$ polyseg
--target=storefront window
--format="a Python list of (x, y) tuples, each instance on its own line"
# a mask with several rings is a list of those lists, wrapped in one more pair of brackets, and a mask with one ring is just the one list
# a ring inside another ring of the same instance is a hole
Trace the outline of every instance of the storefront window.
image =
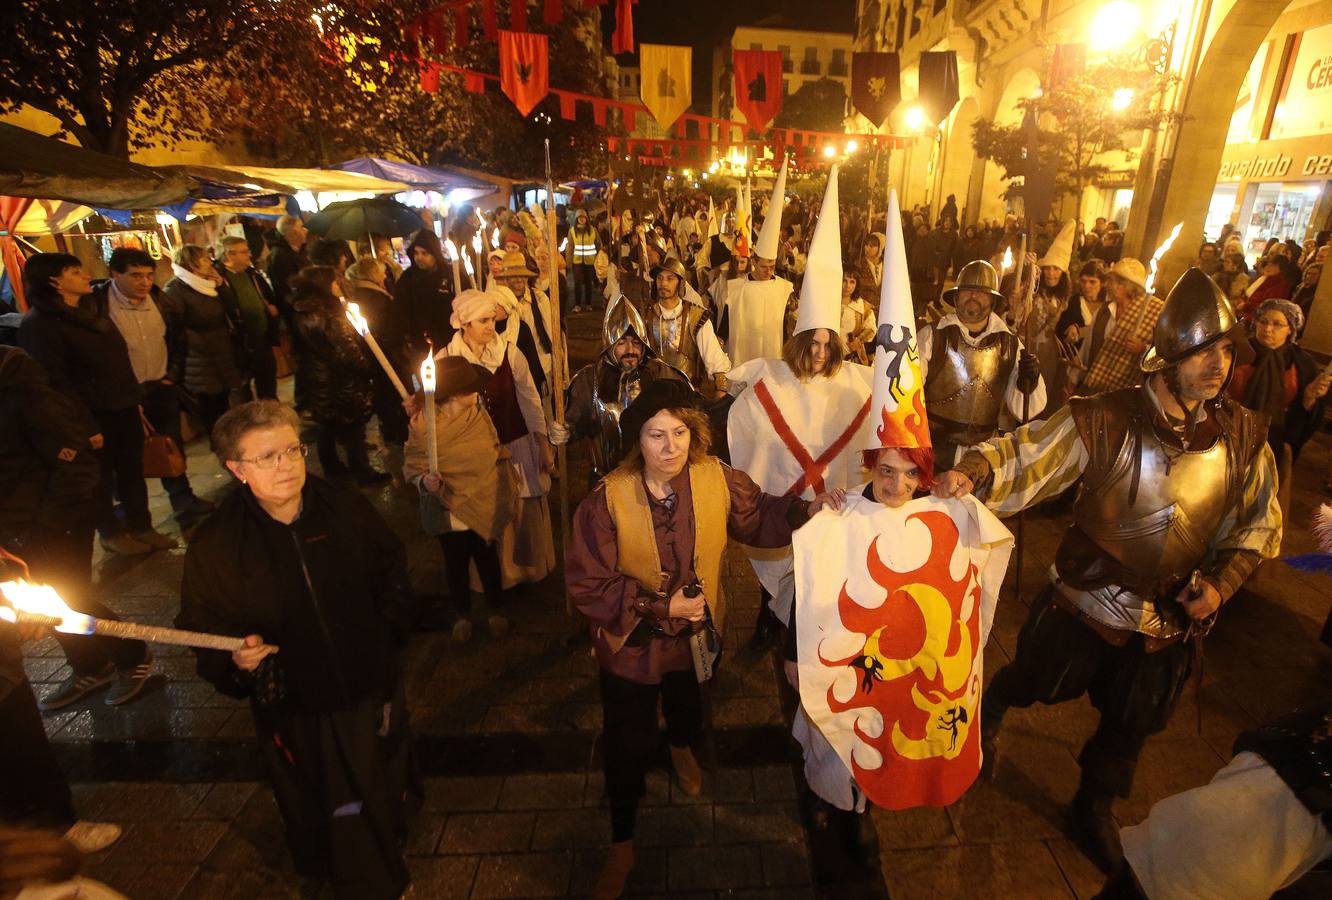
[(1133, 199), (1134, 192), (1132, 188), (1120, 188), (1113, 191), (1110, 198), (1108, 218), (1120, 225), (1121, 228), (1126, 228)]
[(1235, 209), (1238, 192), (1238, 184), (1224, 184), (1216, 186), (1209, 205), (1204, 227), (1204, 234), (1207, 239), (1216, 240), (1220, 235), (1223, 226), (1230, 222)]
[(1324, 185), (1320, 183), (1262, 183), (1252, 187), (1254, 197), (1249, 216), (1245, 223), (1244, 242), (1246, 255), (1255, 256), (1269, 238), (1303, 240)]

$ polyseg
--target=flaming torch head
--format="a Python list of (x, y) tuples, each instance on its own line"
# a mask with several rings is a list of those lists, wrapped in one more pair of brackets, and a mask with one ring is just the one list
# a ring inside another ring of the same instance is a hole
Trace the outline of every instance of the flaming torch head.
[(443, 245), (447, 258), (451, 261), (456, 261), (458, 258), (458, 250), (451, 238), (446, 238)]
[(96, 619), (74, 611), (67, 606), (54, 588), (49, 585), (34, 584), (21, 579), (0, 583), (0, 592), (10, 606), (0, 605), (0, 619), (13, 623), (17, 621), (16, 612), (60, 621), (53, 625), (57, 631), (73, 634), (92, 634), (95, 629)]
[[(481, 230), (477, 230), (474, 234), (472, 240), (472, 246), (478, 257), (483, 253), (483, 238)], [(482, 224), (484, 227), (484, 222)]]
[(1008, 246), (1005, 250), (1001, 263), (1001, 275), (1007, 272), (1013, 268), (1014, 262), (1012, 248)]
[(345, 313), (347, 318), (357, 332), (363, 337), (368, 333), (369, 329), (367, 321), (360, 311), (359, 304), (352, 302), (345, 303)]
[(1182, 228), (1182, 222), (1176, 224), (1167, 238), (1156, 250), (1150, 260), (1148, 275), (1146, 281), (1146, 290), (1148, 294), (1153, 294), (1159, 261), (1170, 249), (1178, 237)]
[(496, 249), (500, 248), (500, 229), (498, 225), (494, 227), (491, 237), (492, 248)]
[(436, 389), (436, 367), (434, 359), (433, 348), (431, 348), (421, 366), (420, 371), (420, 379), (422, 388), (428, 395), (433, 396)]

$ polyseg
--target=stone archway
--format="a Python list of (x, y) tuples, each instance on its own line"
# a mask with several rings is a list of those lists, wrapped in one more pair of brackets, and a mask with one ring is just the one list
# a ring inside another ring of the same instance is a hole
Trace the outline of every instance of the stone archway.
[[(1241, 88), (1252, 58), (1292, 0), (1236, 0), (1217, 28), (1194, 75), (1193, 88), (1181, 112), (1183, 117), (1174, 153), (1174, 165), (1168, 184), (1159, 233), (1144, 235), (1144, 247), (1155, 246), (1163, 234), (1177, 222), (1184, 223), (1178, 239), (1161, 262), (1157, 285), (1171, 286), (1191, 262), (1202, 239), (1206, 213), (1220, 167), (1235, 99)], [(1144, 249), (1144, 257), (1152, 251)]]
[(967, 207), (968, 221), (974, 223), (977, 217), (975, 207), (969, 205), (969, 187), (971, 182), (975, 155), (972, 143), (973, 128), (980, 115), (979, 105), (974, 96), (963, 99), (953, 114), (949, 125), (942, 172), (939, 183), (936, 208), (940, 209), (949, 195), (955, 195), (959, 208)]
[[(1015, 124), (1021, 121), (1022, 113), (1016, 102), (1035, 94), (1041, 83), (1039, 74), (1031, 67), (1022, 67), (1004, 80), (1004, 90), (990, 117), (995, 123), (1003, 125)], [(999, 197), (1004, 183), (1002, 169), (994, 162), (984, 161), (983, 179), (978, 186), (973, 178), (972, 189), (979, 203), (976, 214), (972, 218), (973, 222), (982, 218), (1002, 220), (1006, 212), (1005, 201)]]

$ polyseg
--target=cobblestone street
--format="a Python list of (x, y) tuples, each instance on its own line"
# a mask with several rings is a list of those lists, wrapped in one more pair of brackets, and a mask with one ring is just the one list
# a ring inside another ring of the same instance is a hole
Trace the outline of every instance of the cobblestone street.
[[(1103, 879), (1072, 842), (1062, 816), (1078, 780), (1076, 753), (1096, 723), (1087, 701), (1014, 711), (1004, 728), (1002, 760), (993, 783), (979, 783), (952, 808), (873, 813), (881, 850), (880, 870), (861, 874), (809, 833), (801, 813), (799, 749), (789, 737), (793, 699), (772, 658), (744, 654), (758, 603), (758, 586), (742, 556), (732, 547), (725, 568), (734, 624), (711, 696), (713, 740), (699, 755), (709, 774), (701, 797), (682, 797), (662, 770), (653, 773), (638, 832), (639, 854), (630, 891), (640, 895), (791, 897), (1092, 897)], [(589, 891), (609, 835), (598, 745), (600, 717), (594, 661), (565, 605), (559, 576), (536, 588), (513, 591), (503, 611), (513, 624), (509, 637), (455, 645), (446, 631), (417, 633), (407, 655), (408, 695), (428, 782), (428, 802), (415, 824), (409, 850), (417, 897), (491, 897), (575, 896)], [(321, 885), (302, 881), (289, 864), (273, 796), (263, 781), (247, 705), (218, 695), (196, 676), (190, 652), (155, 646), (159, 677), (146, 697), (122, 709), (106, 708), (99, 697), (46, 717), (47, 729), (73, 785), (80, 816), (123, 823), (124, 839), (95, 859), (89, 873), (137, 900), (319, 896)], [(1328, 579), (1269, 563), (1226, 608), (1207, 643), (1201, 690), (1191, 681), (1168, 729), (1148, 743), (1132, 796), (1115, 807), (1121, 825), (1140, 821), (1154, 800), (1203, 783), (1228, 760), (1235, 735), (1305, 700), (1332, 675), (1332, 654), (1315, 640), (1328, 611)], [(99, 595), (129, 620), (166, 624), (177, 614), (184, 548), (131, 559), (98, 557)], [(1005, 663), (1067, 521), (1067, 512), (1043, 511), (1027, 516), (1021, 600), (1005, 589), (985, 657), (988, 676)], [(414, 489), (387, 486), (370, 496), (408, 547), (414, 585), (444, 603), (439, 546), (417, 528)], [(1329, 463), (1329, 438), (1320, 434), (1300, 458), (1285, 554), (1312, 550), (1307, 524)], [(40, 697), (68, 673), (58, 646), (49, 639), (28, 646), (27, 672)], [(190, 475), (200, 494), (216, 498), (229, 484), (200, 440), (190, 446)], [(585, 313), (571, 318), (573, 363), (584, 363), (596, 351), (599, 317)], [(578, 450), (567, 475), (572, 507), (584, 492), (586, 464)], [(1330, 896), (1332, 882), (1316, 872), (1286, 896)], [(171, 528), (165, 496), (153, 481), (153, 509), (160, 527)]]

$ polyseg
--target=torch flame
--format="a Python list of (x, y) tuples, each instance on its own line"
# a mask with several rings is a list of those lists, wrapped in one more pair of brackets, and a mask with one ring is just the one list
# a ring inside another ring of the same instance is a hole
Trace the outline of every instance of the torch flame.
[(478, 230), (474, 235), (472, 241), (472, 246), (479, 257), (483, 253), (483, 242), (482, 231)]
[(1013, 266), (1014, 262), (1012, 248), (1009, 247), (1005, 249), (1001, 264), (1001, 275), (1010, 270)]
[(90, 617), (75, 611), (68, 607), (54, 588), (49, 585), (31, 583), (22, 579), (0, 583), (0, 592), (12, 607), (0, 606), (0, 618), (10, 622), (16, 622), (15, 611), (62, 620), (55, 627), (58, 631), (75, 634), (91, 634), (94, 629), (94, 620)]
[(443, 246), (449, 260), (453, 261), (458, 259), (458, 250), (451, 238), (447, 238), (443, 243)]
[(436, 367), (432, 348), (425, 358), (420, 369), (420, 379), (423, 390), (428, 394), (434, 394), (436, 387)]
[(1167, 238), (1156, 250), (1150, 260), (1149, 273), (1146, 282), (1147, 293), (1151, 294), (1154, 290), (1159, 261), (1175, 242), (1182, 228), (1182, 222), (1175, 225)]
[(500, 249), (500, 243), (499, 239), (500, 235), (500, 229), (496, 225), (491, 234), (491, 239), (492, 247), (496, 249)]
[(345, 313), (347, 318), (359, 335), (364, 336), (369, 332), (369, 326), (367, 321), (360, 311), (359, 304), (352, 302), (345, 303)]

